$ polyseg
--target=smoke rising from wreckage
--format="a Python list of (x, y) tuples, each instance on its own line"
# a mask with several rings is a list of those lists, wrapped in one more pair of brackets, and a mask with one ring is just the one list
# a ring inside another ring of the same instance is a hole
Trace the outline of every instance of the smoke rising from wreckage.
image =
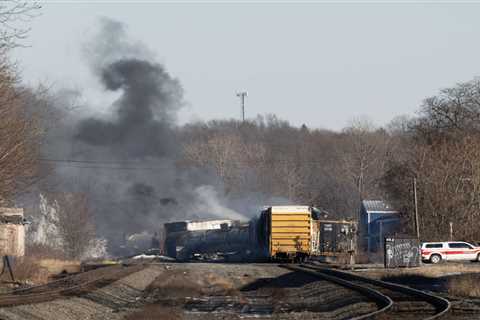
[(237, 261), (262, 261), (266, 260), (295, 261), (302, 261), (309, 257), (330, 257), (336, 261), (351, 262), (356, 246), (356, 223), (352, 221), (327, 219), (321, 210), (310, 206), (273, 206), (264, 208), (258, 216), (247, 222), (231, 220), (178, 221), (165, 224), (165, 241), (164, 248), (167, 255), (182, 261), (193, 259)]
[[(212, 171), (184, 166), (179, 162), (182, 151), (178, 136), (176, 120), (177, 112), (184, 106), (183, 89), (177, 79), (170, 75), (164, 66), (155, 62), (145, 45), (128, 39), (124, 24), (108, 19), (101, 19), (99, 34), (84, 48), (91, 69), (107, 92), (118, 93), (118, 98), (107, 108), (108, 114), (68, 111), (58, 124), (48, 132), (45, 146), (42, 151), (44, 158), (61, 158), (87, 162), (90, 168), (86, 168), (79, 164), (71, 164), (54, 163), (54, 171), (48, 189), (87, 194), (91, 209), (94, 214), (97, 233), (108, 239), (110, 252), (121, 254), (118, 250), (129, 234), (148, 232), (152, 234), (160, 229), (163, 223), (170, 220), (220, 217), (246, 220), (245, 215), (254, 214), (263, 202), (263, 196), (258, 194), (243, 201), (234, 201), (235, 207), (243, 213), (228, 207), (233, 203), (225, 194), (220, 180)], [(66, 113), (65, 106), (58, 104), (53, 107)], [(62, 101), (69, 101), (68, 95)]]

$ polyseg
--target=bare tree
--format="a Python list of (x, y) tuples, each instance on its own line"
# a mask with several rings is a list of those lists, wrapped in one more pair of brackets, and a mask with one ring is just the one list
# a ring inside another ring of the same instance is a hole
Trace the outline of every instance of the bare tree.
[(91, 212), (88, 206), (87, 198), (84, 194), (74, 193), (55, 193), (53, 197), (58, 217), (58, 230), (63, 243), (63, 248), (67, 257), (72, 258), (81, 258), (82, 256), (91, 245), (91, 243), (95, 238), (95, 231), (93, 219)]
[(355, 184), (360, 198), (364, 199), (370, 197), (379, 197), (379, 183), (384, 171), (389, 149), (389, 142), (390, 138), (384, 129), (377, 129), (369, 119), (358, 118), (352, 121), (349, 127), (344, 129), (344, 142), (340, 146), (342, 155), (341, 157), (344, 169), (351, 178), (351, 182)]
[(29, 111), (23, 99), (23, 90), (18, 87), (18, 77), (13, 67), (8, 61), (8, 50), (18, 45), (21, 40), (25, 38), (29, 30), (25, 25), (25, 21), (33, 17), (36, 10), (40, 7), (37, 2), (12, 0), (0, 2), (0, 137), (0, 205), (5, 205), (13, 202), (14, 198), (22, 188), (23, 183), (31, 180), (36, 174), (39, 128), (35, 114)]
[(25, 23), (35, 17), (40, 6), (39, 2), (34, 1), (5, 0), (0, 2), (0, 51), (3, 55), (8, 50), (19, 45), (20, 42), (25, 39), (30, 29), (29, 27), (25, 27)]
[(35, 177), (37, 168), (38, 148), (38, 139), (41, 133), (35, 115), (28, 112), (22, 96), (21, 90), (14, 87), (16, 79), (15, 75), (5, 63), (0, 66), (0, 135), (2, 138), (0, 140), (0, 204), (7, 204), (13, 201), (14, 197), (25, 183)]
[(212, 168), (215, 172), (224, 182), (229, 191), (234, 192), (245, 189), (250, 182), (247, 177), (251, 176), (248, 171), (254, 171), (261, 166), (264, 160), (265, 151), (264, 147), (261, 143), (252, 141), (245, 141), (242, 137), (239, 132), (224, 132), (208, 133), (199, 139), (199, 136), (191, 137), (183, 144), (183, 149), (186, 160), (197, 166), (203, 167)]
[[(304, 126), (297, 128), (273, 116), (258, 117), (255, 121), (247, 121), (240, 123), (233, 121), (217, 121), (187, 125), (182, 132), (183, 136), (184, 160), (195, 166), (211, 168), (225, 184), (227, 190), (233, 195), (251, 191), (286, 199), (293, 203), (313, 204), (323, 208), (332, 213), (345, 217), (352, 216), (358, 209), (358, 179), (353, 178), (353, 172), (358, 173), (355, 160), (360, 152), (352, 146), (364, 136), (354, 134), (352, 128), (342, 134), (325, 130), (312, 130)], [(377, 186), (367, 185), (383, 174), (376, 164), (383, 163), (385, 149), (383, 145), (377, 147), (376, 143), (385, 143), (386, 132), (377, 130), (366, 130), (364, 141), (377, 152), (369, 153), (362, 173), (369, 178), (364, 180), (368, 190), (376, 190)], [(345, 163), (353, 165), (346, 170)], [(375, 158), (382, 157), (382, 161)]]
[(415, 176), (417, 180), (419, 217), (421, 237), (426, 240), (445, 240), (449, 232), (450, 221), (454, 224), (454, 235), (457, 239), (478, 240), (478, 235), (480, 208), (480, 150), (480, 82), (475, 79), (469, 82), (459, 84), (455, 87), (441, 90), (438, 95), (425, 100), (421, 109), (421, 117), (411, 121), (403, 132), (396, 132), (399, 137), (401, 152), (399, 157), (390, 159), (384, 180), (384, 185), (389, 195), (412, 221), (412, 181)]

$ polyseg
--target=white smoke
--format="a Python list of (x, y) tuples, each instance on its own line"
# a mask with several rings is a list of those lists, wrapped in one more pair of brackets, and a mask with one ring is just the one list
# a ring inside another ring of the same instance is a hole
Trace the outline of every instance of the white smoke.
[(108, 241), (106, 239), (102, 238), (95, 238), (90, 241), (89, 245), (86, 249), (81, 258), (82, 260), (89, 259), (106, 258), (109, 256), (107, 250)]
[(248, 220), (247, 216), (229, 208), (225, 206), (222, 202), (219, 197), (218, 192), (213, 186), (209, 185), (204, 185), (197, 187), (194, 191), (196, 198), (195, 206), (195, 210), (199, 212), (205, 212), (211, 215), (218, 217), (244, 221)]
[[(57, 212), (58, 204), (55, 200), (53, 205), (44, 194), (40, 194), (39, 215), (32, 217), (32, 222), (27, 231), (27, 241), (32, 244), (37, 244), (61, 251), (64, 249), (64, 240), (61, 235), (59, 225), (60, 221), (58, 211)], [(81, 259), (86, 259), (107, 257), (107, 240), (102, 238), (91, 239)]]
[(27, 234), (27, 241), (36, 244), (44, 245), (54, 249), (63, 249), (63, 243), (60, 235), (58, 226), (59, 220), (58, 213), (55, 207), (49, 204), (47, 198), (42, 194), (40, 194), (39, 215), (32, 218), (32, 224), (29, 226)]

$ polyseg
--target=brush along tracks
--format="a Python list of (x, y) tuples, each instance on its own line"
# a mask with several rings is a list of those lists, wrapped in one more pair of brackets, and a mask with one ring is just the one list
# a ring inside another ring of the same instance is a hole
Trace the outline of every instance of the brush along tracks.
[(422, 291), (401, 285), (368, 278), (354, 274), (337, 270), (307, 264), (299, 266), (290, 265), (286, 267), (292, 270), (302, 271), (357, 291), (367, 296), (377, 304), (378, 310), (352, 318), (357, 320), (364, 319), (400, 319), (404, 320), (413, 319), (419, 319), (430, 320), (439, 319), (446, 314), (450, 309), (450, 302), (444, 298)]
[(80, 295), (93, 291), (145, 268), (145, 265), (137, 264), (138, 265), (123, 266), (121, 265), (101, 268), (71, 276), (42, 285), (16, 290), (11, 293), (0, 295), (0, 307), (7, 307), (25, 304), (30, 304), (43, 302)]

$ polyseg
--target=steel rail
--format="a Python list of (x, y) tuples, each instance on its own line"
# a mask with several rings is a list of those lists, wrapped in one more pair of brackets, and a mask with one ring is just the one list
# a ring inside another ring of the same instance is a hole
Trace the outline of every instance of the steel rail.
[(323, 273), (304, 267), (293, 265), (280, 265), (286, 268), (293, 271), (299, 271), (311, 274), (312, 275), (348, 288), (358, 292), (373, 299), (379, 307), (379, 309), (369, 313), (352, 318), (349, 320), (355, 320), (374, 319), (376, 315), (383, 313), (392, 307), (394, 302), (391, 298), (377, 290), (357, 284), (348, 281), (335, 276), (330, 275)]
[(370, 278), (351, 273), (333, 269), (316, 266), (315, 265), (303, 264), (302, 267), (307, 269), (316, 271), (319, 274), (326, 275), (343, 280), (347, 282), (356, 281), (366, 283), (393, 291), (399, 292), (406, 295), (413, 296), (429, 303), (435, 307), (436, 313), (433, 315), (423, 319), (424, 320), (433, 320), (438, 319), (446, 314), (451, 309), (451, 305), (450, 301), (442, 297), (403, 285)]
[[(12, 293), (0, 295), (0, 307), (5, 307), (18, 305), (44, 302), (54, 300), (58, 298), (72, 296), (78, 292), (80, 293), (84, 290), (88, 290), (88, 288), (107, 279), (112, 278), (112, 274), (104, 274), (93, 279), (72, 285), (60, 288), (50, 289), (46, 288), (47, 290), (40, 292), (15, 294), (15, 291)], [(131, 266), (132, 271), (124, 276), (127, 276), (132, 273), (137, 272), (145, 268), (147, 266), (141, 265)], [(113, 274), (115, 276), (125, 271), (125, 269), (116, 270)], [(122, 278), (116, 279), (114, 281), (120, 280)], [(35, 287), (37, 288), (45, 285)]]
[[(58, 285), (64, 283), (68, 286), (68, 281), (76, 281), (76, 277), (82, 274), (95, 271), (100, 269), (105, 270), (104, 268), (117, 267), (121, 266), (120, 270), (113, 270), (113, 272), (124, 270), (125, 267), (129, 268), (135, 266), (131, 264), (116, 264), (114, 265), (108, 265), (108, 266), (90, 270), (88, 271), (82, 271), (78, 273), (73, 274), (54, 280), (48, 282), (43, 284), (36, 285), (19, 288), (6, 293), (0, 294), (0, 298), (7, 295), (25, 295), (24, 291), (25, 292), (32, 291), (38, 289), (44, 289), (52, 291), (57, 288), (51, 288), (52, 285)], [(36, 292), (31, 292), (34, 293)]]

